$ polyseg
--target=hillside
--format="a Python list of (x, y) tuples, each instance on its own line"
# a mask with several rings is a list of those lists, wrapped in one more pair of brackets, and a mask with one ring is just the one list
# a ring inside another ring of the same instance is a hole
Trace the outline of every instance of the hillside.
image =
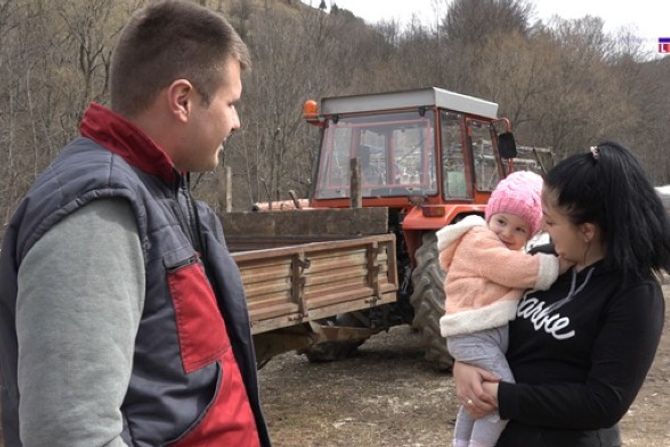
[[(437, 27), (414, 22), (403, 29), (393, 23), (370, 26), (344, 9), (327, 13), (296, 0), (198, 0), (203, 4), (224, 12), (250, 48), (254, 68), (244, 76), (244, 94), (239, 108), (243, 127), (228, 144), (223, 162), (232, 167), (235, 208), (246, 209), (254, 202), (287, 197), (289, 188), (306, 195), (319, 139), (318, 129), (305, 124), (300, 115), (305, 99), (336, 95), (397, 90), (434, 85), (500, 103), (500, 114), (511, 118), (519, 144), (552, 148), (559, 158), (584, 149), (603, 139), (619, 140), (636, 151), (656, 185), (670, 182), (670, 163), (662, 149), (670, 146), (670, 133), (666, 131), (670, 115), (670, 58), (648, 61), (640, 48), (603, 33), (602, 21), (592, 17), (548, 23), (532, 23), (521, 1), (454, 0)], [(0, 64), (4, 80), (0, 86), (0, 218), (4, 224), (34, 177), (77, 132), (79, 117), (89, 101), (108, 103), (108, 61), (118, 33), (129, 14), (145, 0), (62, 0), (58, 2), (23, 0), (0, 3)], [(218, 207), (222, 206), (223, 170), (196, 178), (196, 194)]]

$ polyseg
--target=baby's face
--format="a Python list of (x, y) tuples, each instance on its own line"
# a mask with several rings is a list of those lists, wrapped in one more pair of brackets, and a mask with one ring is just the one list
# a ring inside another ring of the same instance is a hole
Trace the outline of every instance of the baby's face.
[(491, 216), (488, 226), (509, 249), (514, 250), (519, 250), (524, 247), (530, 237), (530, 232), (528, 224), (520, 217), (516, 215), (507, 213), (498, 213)]

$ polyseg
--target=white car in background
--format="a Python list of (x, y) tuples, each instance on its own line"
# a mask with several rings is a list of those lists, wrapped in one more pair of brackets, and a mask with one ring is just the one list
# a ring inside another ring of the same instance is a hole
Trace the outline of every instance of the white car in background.
[(660, 186), (655, 188), (657, 192), (661, 198), (667, 213), (670, 214), (670, 185), (666, 185), (664, 186)]

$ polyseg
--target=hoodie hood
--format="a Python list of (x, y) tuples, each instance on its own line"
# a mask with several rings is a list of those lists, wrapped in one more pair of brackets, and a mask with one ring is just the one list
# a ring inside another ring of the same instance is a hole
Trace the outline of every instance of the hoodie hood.
[(440, 257), (446, 266), (450, 265), (455, 251), (461, 238), (469, 231), (476, 227), (487, 227), (486, 221), (480, 215), (468, 215), (457, 223), (445, 226), (436, 233), (437, 237), (437, 246)]

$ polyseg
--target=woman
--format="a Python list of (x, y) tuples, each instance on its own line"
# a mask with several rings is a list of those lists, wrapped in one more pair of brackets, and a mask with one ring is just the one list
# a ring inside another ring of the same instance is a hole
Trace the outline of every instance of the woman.
[(510, 322), (510, 341), (507, 357), (518, 384), (502, 382), (486, 371), (461, 363), (455, 365), (454, 372), (459, 400), (475, 418), (497, 409), (502, 417), (510, 420), (497, 445), (501, 447), (539, 446), (548, 447), (621, 446), (617, 424), (634, 400), (652, 363), (663, 327), (664, 301), (656, 273), (663, 269), (670, 270), (670, 226), (662, 205), (638, 162), (627, 149), (615, 143), (607, 142), (561, 162), (546, 175), (542, 197), (545, 228), (551, 237), (556, 254), (575, 265), (559, 278), (548, 291), (529, 291), (518, 304), (516, 320)]

